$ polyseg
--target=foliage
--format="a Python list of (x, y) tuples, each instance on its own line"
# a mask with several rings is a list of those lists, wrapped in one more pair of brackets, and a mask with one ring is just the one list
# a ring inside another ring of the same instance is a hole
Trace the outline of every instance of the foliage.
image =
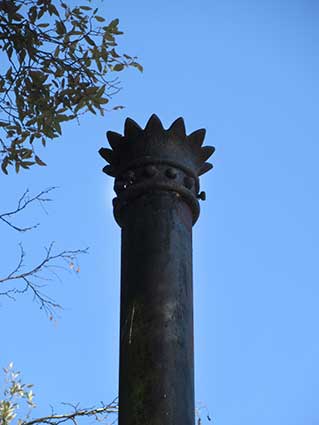
[[(99, 407), (81, 408), (78, 404), (74, 405), (67, 403), (63, 403), (64, 407), (70, 408), (65, 412), (56, 413), (53, 409), (49, 415), (38, 417), (31, 417), (35, 411), (36, 405), (34, 401), (33, 384), (26, 384), (22, 382), (20, 372), (15, 372), (13, 368), (13, 363), (11, 362), (8, 367), (3, 369), (5, 374), (4, 387), (3, 391), (0, 395), (0, 425), (62, 425), (60, 424), (80, 425), (82, 419), (90, 418), (96, 421), (100, 424), (115, 424), (118, 411), (118, 405), (117, 398), (107, 405), (102, 403)], [(201, 405), (196, 408), (196, 424), (201, 425), (203, 416), (208, 422), (212, 420), (205, 406)]]
[[(21, 382), (20, 373), (13, 370), (13, 363), (10, 363), (8, 367), (4, 369), (5, 376), (3, 392), (0, 396), (0, 425), (10, 425), (17, 416), (17, 412), (20, 408), (26, 420), (29, 416), (32, 409), (36, 407), (36, 406), (33, 400), (34, 395), (32, 390), (33, 384), (25, 384)], [(19, 420), (18, 425), (24, 422)]]
[(39, 143), (45, 146), (47, 141), (60, 136), (62, 132), (61, 125), (66, 121), (79, 119), (80, 115), (87, 112), (103, 114), (112, 97), (119, 89), (118, 77), (113, 76), (128, 67), (134, 67), (142, 71), (142, 67), (135, 58), (125, 54), (119, 54), (117, 50), (117, 40), (119, 35), (123, 34), (119, 29), (119, 20), (115, 19), (106, 23), (105, 19), (98, 15), (98, 10), (87, 5), (77, 6), (72, 8), (61, 0), (0, 0), (0, 158), (2, 170), (7, 175), (9, 165), (14, 165), (17, 173), (21, 167), (26, 169), (35, 164), (46, 165), (36, 153), (36, 148)]
[(57, 414), (53, 411), (48, 415), (43, 417), (31, 418), (31, 415), (36, 407), (34, 400), (34, 394), (32, 390), (33, 385), (23, 383), (21, 379), (20, 372), (15, 372), (13, 368), (13, 363), (11, 362), (8, 367), (4, 369), (5, 376), (4, 383), (4, 388), (2, 394), (0, 394), (0, 425), (36, 425), (57, 425), (67, 423), (77, 425), (80, 418), (92, 418), (103, 424), (107, 423), (110, 415), (117, 413), (118, 409), (116, 400), (107, 405), (102, 404), (98, 407), (85, 408), (81, 408), (77, 405), (67, 405), (71, 411)]
[[(118, 19), (107, 21), (98, 14), (98, 10), (86, 5), (72, 7), (60, 0), (0, 0), (0, 162), (3, 173), (8, 174), (9, 166), (14, 166), (17, 173), (22, 168), (27, 169), (36, 164), (42, 166), (46, 165), (38, 156), (40, 146), (61, 135), (64, 122), (78, 119), (87, 112), (104, 114), (113, 97), (120, 89), (117, 74), (130, 66), (143, 71), (136, 58), (117, 51), (117, 41), (121, 33)], [(117, 401), (88, 408), (82, 408), (77, 405), (65, 404), (57, 414), (53, 409), (47, 416), (34, 417), (35, 409), (33, 385), (23, 383), (19, 372), (14, 371), (12, 362), (5, 370), (4, 386), (0, 388), (0, 425), (38, 425), (80, 424), (82, 419), (89, 418), (106, 424), (111, 414), (116, 414), (118, 410)], [(60, 305), (43, 293), (43, 285), (53, 277), (61, 278), (53, 269), (64, 269), (78, 274), (80, 269), (77, 262), (78, 255), (86, 253), (86, 249), (54, 251), (52, 242), (41, 259), (33, 266), (24, 268), (25, 252), (21, 243), (17, 267), (0, 279), (1, 295), (13, 299), (18, 295), (30, 292), (43, 310), (52, 318), (55, 311)], [(42, 206), (51, 199), (46, 195), (55, 188), (49, 188), (32, 197), (27, 190), (20, 198), (15, 208), (0, 213), (0, 222), (16, 232), (23, 234), (36, 228), (38, 224), (23, 226), (16, 224), (16, 217), (32, 205), (38, 204)], [(121, 108), (113, 105), (113, 109)]]

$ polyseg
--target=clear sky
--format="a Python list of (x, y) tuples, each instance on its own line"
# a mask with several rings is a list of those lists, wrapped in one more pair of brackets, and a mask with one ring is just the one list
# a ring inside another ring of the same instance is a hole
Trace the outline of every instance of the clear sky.
[(77, 277), (68, 272), (62, 283), (56, 283), (49, 292), (66, 307), (57, 323), (50, 322), (26, 296), (14, 303), (1, 298), (0, 314), (1, 328), (0, 364), (4, 367), (11, 359), (23, 373), (26, 382), (34, 382), (39, 414), (49, 412), (49, 404), (57, 406), (61, 402), (80, 402), (85, 406), (113, 399), (117, 392), (119, 299), (120, 231), (111, 214), (112, 180), (102, 173), (103, 161), (96, 152), (102, 146), (106, 146), (105, 130), (122, 131), (125, 118), (130, 116), (143, 126), (154, 111), (167, 127), (179, 116), (184, 116), (188, 133), (204, 126), (207, 130), (206, 144), (215, 145), (214, 170), (202, 178), (202, 187), (207, 193), (207, 201), (202, 204), (201, 216), (194, 228), (195, 345), (196, 359), (196, 401), (207, 406), (215, 425), (317, 425), (319, 421), (319, 338), (318, 334), (319, 304), (319, 203), (318, 198), (319, 116), (319, 4), (313, 0), (215, 0), (106, 1), (99, 3), (103, 16), (119, 17), (124, 32), (122, 51), (138, 55), (145, 69), (143, 76), (133, 69), (122, 76), (123, 88), (116, 101), (127, 106), (123, 111), (109, 113), (105, 118), (85, 117), (80, 126), (69, 122), (61, 138), (52, 142), (41, 156), (49, 165), (19, 175), (1, 176), (1, 211), (15, 205), (15, 199), (28, 187), (33, 193), (51, 185), (59, 186), (46, 216), (39, 208), (20, 218), (22, 223), (41, 221), (41, 227), (30, 234), (19, 235), (1, 226), (1, 276), (11, 269), (18, 256), (17, 242), (23, 241), (29, 264), (35, 264), (45, 246), (54, 240), (58, 249), (90, 246), (90, 254), (81, 259), (81, 271)]

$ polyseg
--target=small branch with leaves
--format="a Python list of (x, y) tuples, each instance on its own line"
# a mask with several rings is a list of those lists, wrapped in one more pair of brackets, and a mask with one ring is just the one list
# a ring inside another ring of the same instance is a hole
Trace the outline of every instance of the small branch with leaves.
[[(36, 418), (30, 418), (36, 407), (34, 400), (35, 395), (32, 389), (33, 384), (26, 384), (22, 382), (20, 373), (14, 370), (13, 362), (11, 362), (8, 367), (3, 369), (5, 375), (3, 392), (0, 396), (0, 425), (12, 425), (15, 418), (17, 421), (18, 425), (56, 425), (65, 424), (80, 425), (79, 420), (83, 418), (90, 418), (102, 424), (112, 424), (116, 422), (118, 410), (118, 405), (117, 398), (108, 404), (100, 403), (100, 407), (82, 408), (78, 404), (62, 403), (63, 406), (67, 406), (70, 411), (63, 413), (56, 413), (53, 409), (49, 415)], [(113, 418), (112, 422), (109, 420)]]
[[(107, 405), (102, 404), (102, 407), (96, 407), (84, 409), (79, 407), (78, 405), (72, 405), (68, 403), (68, 405), (72, 407), (72, 411), (64, 414), (57, 414), (53, 413), (50, 415), (26, 421), (22, 422), (21, 421), (21, 425), (39, 425), (43, 424), (50, 425), (58, 425), (69, 422), (74, 425), (78, 425), (78, 420), (83, 417), (88, 418), (92, 418), (101, 424), (110, 424), (110, 415), (118, 414), (118, 404), (116, 399), (111, 403)], [(112, 423), (116, 422), (113, 419)]]
[(136, 68), (142, 72), (142, 66), (137, 62), (137, 58), (117, 51), (117, 40), (122, 33), (119, 29), (119, 19), (113, 19), (108, 21), (103, 17), (98, 15), (98, 9), (85, 5), (71, 6), (66, 2), (58, 0), (0, 0), (0, 59), (2, 67), (0, 74), (0, 159), (2, 172), (8, 175), (8, 166), (14, 166), (17, 173), (21, 168), (28, 169), (35, 164), (42, 166), (46, 165), (38, 156), (36, 150), (39, 143), (45, 146), (48, 140), (61, 136), (64, 122), (78, 119), (85, 112), (105, 114), (106, 106), (120, 89), (119, 80), (113, 76), (130, 67)]

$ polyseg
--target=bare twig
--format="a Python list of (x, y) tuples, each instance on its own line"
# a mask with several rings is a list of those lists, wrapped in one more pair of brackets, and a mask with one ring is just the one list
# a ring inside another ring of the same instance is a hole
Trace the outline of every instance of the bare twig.
[(206, 405), (200, 402), (199, 402), (195, 409), (195, 413), (196, 423), (197, 425), (201, 425), (203, 421), (202, 419), (203, 417), (207, 419), (207, 421), (212, 421), (212, 419), (209, 413), (208, 409)]
[(31, 226), (25, 227), (21, 227), (16, 225), (12, 223), (12, 217), (18, 214), (32, 204), (37, 203), (41, 205), (44, 209), (44, 203), (52, 201), (47, 195), (57, 187), (50, 187), (40, 192), (34, 196), (29, 196), (29, 190), (27, 189), (20, 198), (16, 207), (16, 208), (10, 211), (0, 214), (0, 220), (7, 224), (11, 228), (19, 232), (25, 232), (38, 227), (39, 223)]
[(95, 408), (81, 409), (76, 405), (70, 405), (73, 409), (73, 411), (65, 414), (57, 414), (53, 413), (50, 415), (30, 420), (31, 421), (25, 421), (20, 425), (35, 425), (40, 424), (53, 425), (57, 425), (68, 422), (72, 422), (74, 425), (78, 425), (78, 419), (82, 417), (91, 417), (95, 418), (98, 422), (102, 423), (106, 423), (106, 420), (109, 419), (109, 415), (118, 413), (118, 406), (117, 399), (116, 399), (107, 405), (102, 405), (101, 407)]
[(14, 270), (10, 272), (7, 276), (0, 278), (0, 285), (11, 284), (15, 282), (23, 283), (21, 287), (16, 287), (10, 288), (0, 293), (0, 295), (16, 300), (16, 296), (27, 292), (31, 292), (35, 301), (39, 304), (41, 308), (51, 319), (57, 309), (63, 308), (42, 291), (45, 286), (43, 282), (60, 279), (56, 272), (57, 269), (61, 270), (73, 270), (76, 274), (80, 271), (77, 263), (77, 259), (79, 255), (87, 253), (89, 249), (68, 250), (60, 251), (56, 253), (53, 252), (54, 243), (52, 242), (48, 248), (45, 248), (45, 254), (41, 261), (35, 266), (23, 271), (24, 267), (25, 251), (20, 243), (20, 255), (17, 265)]

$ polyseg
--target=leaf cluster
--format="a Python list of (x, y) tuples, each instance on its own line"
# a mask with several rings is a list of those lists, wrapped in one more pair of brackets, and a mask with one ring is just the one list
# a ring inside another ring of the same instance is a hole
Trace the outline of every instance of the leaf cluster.
[[(26, 384), (21, 381), (20, 372), (13, 370), (13, 363), (11, 362), (8, 367), (3, 369), (5, 376), (5, 383), (3, 392), (0, 396), (0, 421), (1, 425), (10, 425), (17, 415), (17, 411), (24, 411), (26, 420), (28, 418), (32, 409), (36, 407), (36, 406), (33, 400), (34, 396), (32, 389), (33, 385), (31, 384)], [(18, 421), (18, 425), (20, 425), (24, 422), (21, 418)], [(27, 410), (23, 409), (23, 407), (27, 407)], [(22, 406), (22, 404), (26, 405)]]
[(117, 50), (117, 39), (122, 33), (119, 29), (119, 20), (115, 19), (108, 22), (98, 14), (98, 10), (86, 5), (72, 7), (60, 0), (0, 0), (0, 158), (2, 171), (7, 174), (9, 165), (14, 165), (17, 173), (21, 167), (26, 169), (35, 164), (42, 166), (46, 165), (36, 154), (36, 147), (39, 143), (45, 146), (48, 140), (58, 137), (62, 134), (62, 124), (66, 121), (78, 119), (80, 115), (87, 112), (103, 114), (112, 97), (119, 89), (119, 81), (115, 74), (129, 67), (135, 67), (142, 72), (142, 68), (135, 58), (125, 54), (119, 54)]
[(79, 404), (61, 403), (71, 409), (66, 412), (57, 413), (52, 409), (50, 414), (46, 416), (31, 418), (31, 414), (33, 413), (36, 406), (34, 402), (34, 394), (32, 390), (33, 385), (23, 383), (20, 373), (14, 370), (12, 361), (7, 368), (3, 368), (4, 374), (4, 389), (0, 393), (0, 425), (60, 425), (65, 424), (76, 425), (80, 425), (82, 419), (90, 419), (91, 424), (94, 420), (100, 424), (112, 423), (109, 421), (110, 416), (118, 415), (118, 407), (117, 398), (108, 404), (100, 403), (100, 406), (87, 408), (81, 408)]

